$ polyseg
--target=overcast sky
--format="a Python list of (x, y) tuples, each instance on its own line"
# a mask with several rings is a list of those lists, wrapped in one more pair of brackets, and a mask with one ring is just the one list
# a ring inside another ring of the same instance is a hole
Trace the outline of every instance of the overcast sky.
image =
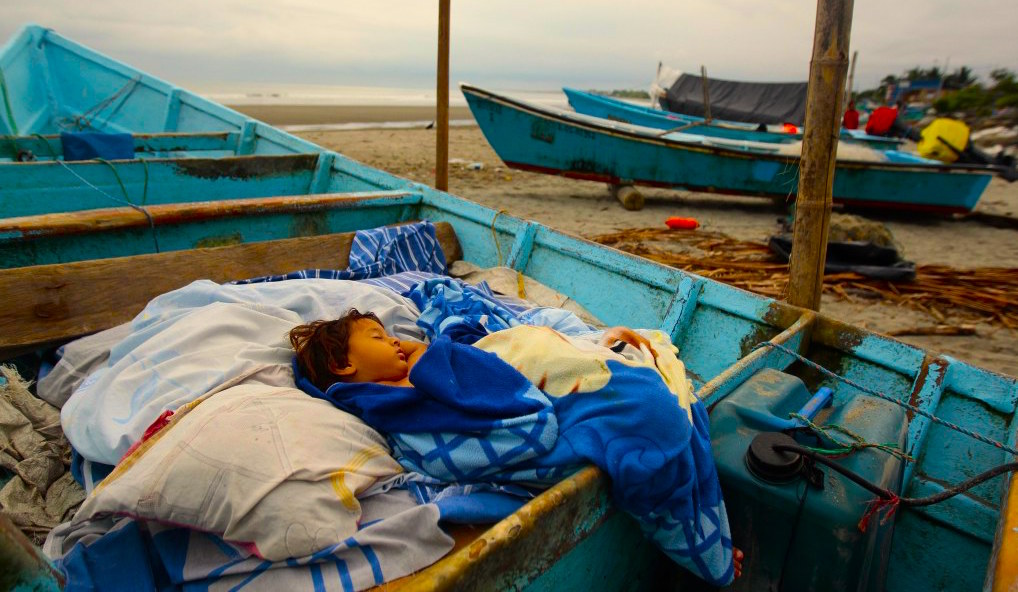
[[(238, 83), (295, 83), (428, 88), (436, 72), (437, 0), (170, 0), (101, 0), (94, 2), (46, 0), (0, 0), (0, 38), (4, 43), (26, 22), (43, 25), (137, 68), (185, 87)], [(809, 0), (452, 0), (451, 79), (502, 89), (554, 89), (565, 84), (585, 88), (647, 88), (659, 61), (680, 70), (697, 71), (703, 63), (712, 77), (745, 80), (778, 81), (807, 80), (817, 2)], [(1018, 69), (1018, 0), (855, 0), (851, 48), (859, 51), (855, 89), (873, 88), (883, 76), (917, 66), (968, 66), (984, 77), (992, 68)]]

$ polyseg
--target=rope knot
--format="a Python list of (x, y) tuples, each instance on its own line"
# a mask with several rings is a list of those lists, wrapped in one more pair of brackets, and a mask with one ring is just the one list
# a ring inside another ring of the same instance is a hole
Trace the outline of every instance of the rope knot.
[(871, 519), (885, 509), (889, 509), (879, 521), (881, 525), (886, 524), (891, 518), (901, 503), (901, 498), (892, 492), (890, 498), (877, 498), (868, 502), (869, 507), (860, 520), (857, 526), (860, 532), (866, 532)]

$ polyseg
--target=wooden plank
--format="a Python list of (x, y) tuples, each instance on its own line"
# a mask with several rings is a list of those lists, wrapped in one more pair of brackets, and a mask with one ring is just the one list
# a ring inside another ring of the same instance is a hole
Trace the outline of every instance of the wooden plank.
[[(310, 268), (346, 268), (354, 233), (336, 234), (209, 248), (60, 264), (17, 268), (0, 271), (0, 302), (5, 303), (0, 312), (0, 360), (36, 347), (99, 331), (130, 320), (154, 297), (199, 279), (208, 279), (219, 282)], [(437, 222), (436, 232), (449, 263), (463, 256), (452, 226), (445, 222)]]
[[(207, 220), (226, 217), (275, 214), (293, 212), (309, 212), (353, 206), (367, 200), (390, 198), (415, 198), (417, 194), (404, 191), (377, 191), (373, 192), (339, 193), (315, 195), (304, 195), (194, 202), (153, 205), (145, 207), (155, 226)], [(149, 220), (142, 211), (128, 207), (119, 207), (35, 215), (0, 219), (0, 239), (25, 239), (99, 232), (125, 228), (150, 226)]]
[[(134, 134), (135, 152), (141, 153), (188, 151), (234, 151), (241, 133), (236, 131), (224, 131), (220, 132)], [(15, 158), (18, 150), (30, 150), (37, 159), (49, 159), (63, 154), (62, 144), (59, 135), (13, 137), (0, 144), (0, 158)]]

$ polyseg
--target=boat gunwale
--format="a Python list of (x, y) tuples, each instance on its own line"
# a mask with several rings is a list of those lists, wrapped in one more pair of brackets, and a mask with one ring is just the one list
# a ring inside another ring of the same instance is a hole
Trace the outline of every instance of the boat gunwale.
[[(683, 123), (679, 118), (689, 120), (688, 123), (702, 123), (709, 126), (736, 131), (751, 132), (758, 132), (757, 126), (751, 123), (725, 120), (714, 120), (707, 122), (706, 118), (630, 103), (614, 97), (599, 95), (570, 87), (563, 87), (563, 92), (568, 95), (573, 94), (584, 100), (594, 101), (614, 107), (630, 110), (650, 116), (657, 116), (669, 119), (668, 114), (675, 113), (677, 123)], [(901, 146), (905, 144), (905, 140), (898, 138), (879, 136), (864, 133), (857, 135), (841, 136), (840, 140), (865, 145), (869, 142), (879, 142)], [(802, 141), (802, 131), (795, 134), (784, 134), (765, 129), (764, 133), (779, 135), (784, 135), (795, 141)]]
[[(241, 134), (236, 129), (211, 132), (178, 132), (131, 134), (134, 142), (134, 154), (141, 154), (161, 152), (198, 152), (223, 151), (232, 152), (236, 155), (237, 142)], [(59, 160), (64, 156), (60, 134), (33, 134), (35, 135), (0, 136), (0, 158), (10, 158), (10, 160), (0, 160), (0, 164), (29, 164), (33, 162), (49, 162)], [(27, 161), (14, 160), (18, 155), (5, 155), (2, 151), (12, 149), (32, 150), (43, 143), (47, 146), (49, 154), (35, 154), (35, 160)], [(187, 146), (188, 142), (202, 143), (220, 141), (222, 146)], [(83, 162), (79, 160), (62, 160), (66, 163)], [(138, 160), (139, 156), (131, 159), (116, 159), (119, 160)], [(150, 157), (146, 161), (155, 160)], [(182, 142), (176, 145), (175, 141)]]
[[(311, 157), (320, 157), (328, 152), (293, 152), (282, 154), (234, 154), (220, 157), (204, 156), (198, 156), (143, 158), (73, 160), (75, 161), (54, 160), (23, 162), (0, 162), (0, 167), (42, 166), (57, 167), (71, 166), (72, 167), (96, 165), (106, 167), (110, 164), (122, 165), (145, 164), (174, 164), (178, 163), (199, 164), (204, 161), (217, 162), (287, 160), (299, 160)], [(313, 170), (312, 166), (307, 170)]]
[(207, 201), (178, 202), (143, 206), (144, 212), (132, 207), (115, 207), (32, 215), (0, 219), (0, 244), (50, 237), (101, 233), (124, 228), (151, 227), (224, 218), (292, 213), (305, 213), (346, 209), (357, 207), (382, 207), (394, 205), (415, 205), (421, 203), (420, 193), (403, 190), (380, 190), (343, 193), (338, 192), (318, 194), (292, 195)]

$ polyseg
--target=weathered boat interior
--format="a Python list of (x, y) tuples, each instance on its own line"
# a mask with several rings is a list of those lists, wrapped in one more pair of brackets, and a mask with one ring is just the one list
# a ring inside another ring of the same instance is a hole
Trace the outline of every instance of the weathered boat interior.
[[(735, 543), (747, 552), (746, 573), (734, 589), (752, 590), (787, 582), (788, 589), (809, 589), (821, 581), (846, 589), (941, 590), (1005, 589), (1018, 579), (1018, 488), (1015, 480), (995, 479), (932, 506), (898, 508), (892, 517), (876, 514), (865, 533), (857, 527), (873, 496), (831, 472), (825, 488), (804, 494), (797, 483), (772, 483), (747, 475), (745, 457), (754, 437), (803, 407), (823, 386), (833, 390), (833, 402), (814, 417), (816, 422), (838, 423), (870, 440), (900, 447), (912, 461), (866, 449), (844, 463), (901, 496), (918, 497), (940, 492), (1012, 458), (1017, 433), (1018, 381), (807, 311), (583, 240), (366, 167), (87, 50), (50, 31), (31, 26), (2, 50), (0, 62), (8, 87), (18, 92), (11, 121), (1, 116), (0, 194), (0, 361), (52, 346), (129, 321), (151, 298), (202, 277), (219, 282), (314, 267), (344, 268), (354, 231), (424, 219), (436, 222), (446, 255), (485, 268), (505, 266), (572, 298), (606, 324), (658, 329), (671, 337), (701, 400), (711, 409), (716, 460), (731, 513)], [(699, 585), (682, 577), (609, 500), (609, 484), (599, 471), (590, 467), (568, 477), (498, 524), (456, 529), (457, 549), (430, 567), (383, 589), (659, 589), (666, 580), (691, 591)], [(136, 159), (64, 162), (57, 132), (84, 130), (134, 134)], [(11, 558), (29, 556), (11, 525), (0, 523)], [(527, 127), (538, 137), (549, 130)]]
[[(342, 231), (425, 218), (439, 222), (453, 258), (459, 243), (464, 259), (485, 267), (504, 264), (569, 295), (607, 323), (659, 328), (671, 335), (703, 402), (717, 410), (761, 369), (775, 369), (801, 378), (811, 393), (822, 386), (834, 388), (834, 409), (853, 405), (851, 414), (886, 415), (896, 408), (830, 377), (789, 352), (796, 352), (825, 369), (999, 441), (1014, 445), (1013, 419), (1018, 391), (1015, 381), (817, 315), (592, 244), (437, 192), (424, 191), (404, 196), (334, 196), (317, 211), (288, 212), (294, 221), (320, 218), (324, 210), (345, 221)], [(152, 252), (152, 236), (163, 238), (164, 227), (140, 224), (132, 240), (148, 247), (146, 254), (37, 265), (30, 261), (0, 272), (0, 297), (8, 304), (0, 315), (0, 358), (128, 321), (151, 297), (198, 278), (224, 280), (309, 267), (341, 267), (350, 235), (319, 235), (269, 240), (241, 235), (233, 245)], [(419, 575), (417, 582), (512, 582), (516, 585), (554, 581), (561, 570), (575, 580), (570, 560), (584, 564), (627, 531), (632, 545), (640, 538), (626, 516), (612, 514), (601, 475), (591, 468), (569, 478), (514, 515), (479, 535), (457, 552)], [(868, 558), (884, 566), (888, 587), (938, 589), (962, 576), (975, 587), (984, 579), (1006, 486), (998, 479), (931, 507), (900, 509), (893, 523), (893, 540), (885, 556)], [(879, 470), (895, 472), (908, 496), (927, 495), (1007, 460), (1007, 452), (962, 436), (921, 416), (908, 414), (902, 443), (916, 463), (881, 465)], [(256, 227), (259, 219), (280, 215), (248, 206), (222, 219), (238, 228)], [(221, 229), (205, 230), (205, 221), (181, 220), (176, 230), (194, 240), (222, 235)], [(78, 228), (80, 238), (93, 237), (95, 244), (116, 242), (122, 228)], [(52, 234), (43, 219), (11, 252), (26, 252), (31, 244)], [(53, 227), (68, 227), (74, 218), (96, 216), (97, 211), (61, 214)], [(964, 562), (944, 564), (943, 557), (967, 554)], [(628, 581), (633, 572), (621, 569), (617, 583)], [(865, 509), (847, 509), (858, 519)], [(741, 433), (753, 426), (743, 425), (732, 433)], [(768, 392), (757, 385), (756, 396)]]

